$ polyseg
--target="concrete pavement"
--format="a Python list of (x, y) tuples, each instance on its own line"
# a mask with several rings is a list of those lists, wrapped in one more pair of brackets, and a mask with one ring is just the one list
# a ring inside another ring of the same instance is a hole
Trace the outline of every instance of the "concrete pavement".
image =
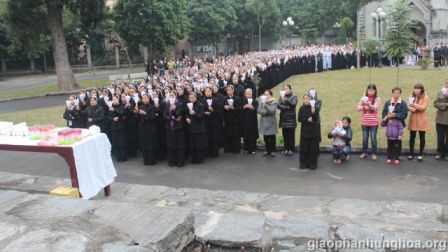
[[(150, 185), (160, 185), (178, 188), (197, 188), (213, 190), (224, 190), (282, 194), (287, 195), (325, 196), (338, 198), (343, 197), (370, 200), (403, 200), (423, 202), (448, 203), (448, 161), (436, 161), (433, 156), (428, 156), (423, 162), (413, 161), (404, 161), (398, 166), (386, 166), (384, 156), (380, 156), (379, 161), (359, 160), (357, 156), (353, 155), (350, 161), (340, 166), (332, 165), (331, 155), (325, 154), (320, 156), (318, 170), (312, 171), (299, 169), (298, 155), (291, 157), (278, 156), (274, 158), (263, 157), (259, 151), (255, 156), (223, 154), (218, 159), (207, 159), (204, 164), (198, 165), (189, 164), (182, 168), (168, 167), (166, 160), (155, 166), (143, 166), (141, 158), (135, 158), (123, 163), (115, 163), (118, 175), (117, 182)], [(11, 172), (43, 176), (69, 177), (68, 168), (60, 156), (49, 154), (13, 152), (0, 151), (0, 171)]]

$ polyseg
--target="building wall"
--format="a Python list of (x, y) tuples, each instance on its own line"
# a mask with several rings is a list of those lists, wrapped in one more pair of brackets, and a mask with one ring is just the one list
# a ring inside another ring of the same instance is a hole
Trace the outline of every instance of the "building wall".
[[(433, 46), (438, 43), (448, 43), (448, 0), (407, 0), (416, 7), (411, 14), (413, 19), (420, 22), (425, 31), (422, 31), (424, 38), (429, 45)], [(382, 1), (372, 2), (361, 9), (359, 13), (363, 16), (364, 31), (365, 37), (379, 38), (377, 30), (378, 22), (374, 22), (370, 14), (375, 11), (379, 7), (383, 8), (387, 12), (387, 6), (396, 0), (384, 0)], [(382, 30), (385, 31), (385, 23), (382, 21), (381, 26)], [(383, 33), (383, 39), (384, 37), (384, 32)]]

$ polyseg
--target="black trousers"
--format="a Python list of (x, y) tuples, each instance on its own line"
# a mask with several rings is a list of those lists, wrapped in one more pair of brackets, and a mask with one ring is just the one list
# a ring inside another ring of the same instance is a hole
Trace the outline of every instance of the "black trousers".
[(145, 165), (155, 165), (157, 162), (157, 151), (142, 151), (143, 159), (144, 166)]
[(239, 136), (232, 136), (230, 137), (225, 137), (224, 142), (224, 152), (227, 153), (233, 153), (237, 154), (240, 153), (241, 149), (241, 137)]
[(185, 165), (186, 156), (185, 151), (185, 149), (170, 149), (172, 150), (168, 150), (168, 162), (169, 166), (176, 166), (180, 167)]
[(295, 145), (295, 128), (282, 128), (282, 133), (284, 141), (284, 149), (287, 151), (294, 151)]
[(392, 140), (388, 139), (387, 142), (387, 159), (392, 160), (399, 160), (399, 158), (401, 151), (402, 141), (400, 140)]
[(195, 164), (198, 164), (203, 163), (206, 154), (206, 150), (191, 150), (190, 152), (191, 162)]
[(437, 138), (437, 151), (439, 155), (443, 156), (447, 156), (448, 152), (448, 125), (436, 124)]
[[(410, 150), (410, 155), (413, 156), (414, 156), (415, 143), (417, 132), (418, 131), (410, 131), (410, 140), (409, 144)], [(420, 141), (419, 156), (422, 156), (424, 151), (426, 142), (425, 137), (425, 131), (419, 131), (419, 139)]]
[(245, 138), (244, 141), (244, 150), (248, 152), (249, 153), (255, 152), (256, 150), (256, 140), (248, 139)]
[(270, 153), (272, 152), (276, 152), (276, 135), (264, 135), (264, 140), (265, 144), (266, 152)]

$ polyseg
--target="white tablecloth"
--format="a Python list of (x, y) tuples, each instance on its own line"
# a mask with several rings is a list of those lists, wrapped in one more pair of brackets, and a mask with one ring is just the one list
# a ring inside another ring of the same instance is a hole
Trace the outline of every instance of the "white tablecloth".
[(115, 178), (117, 175), (111, 156), (111, 145), (106, 135), (102, 133), (96, 135), (87, 137), (80, 142), (78, 142), (73, 145), (75, 163), (77, 168), (77, 172), (79, 187), (79, 189), (84, 199), (89, 199), (95, 196), (105, 187), (113, 183)]
[[(117, 174), (111, 158), (111, 145), (106, 135), (102, 133), (86, 137), (81, 141), (69, 146), (63, 146), (69, 148), (73, 148), (75, 162), (79, 186), (79, 189), (84, 199), (89, 199), (95, 196), (105, 187), (113, 183)], [(0, 144), (23, 145), (27, 145), (36, 146), (37, 141), (33, 141), (26, 137), (0, 136)]]

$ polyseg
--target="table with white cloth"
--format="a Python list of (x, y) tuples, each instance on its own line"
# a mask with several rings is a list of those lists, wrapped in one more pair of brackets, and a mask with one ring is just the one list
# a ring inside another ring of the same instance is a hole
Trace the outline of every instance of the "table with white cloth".
[(65, 159), (70, 169), (70, 174), (72, 186), (79, 189), (80, 195), (83, 199), (89, 199), (95, 196), (104, 188), (105, 195), (109, 196), (111, 192), (110, 186), (117, 175), (111, 156), (111, 145), (106, 135), (102, 133), (88, 136), (84, 138), (80, 141), (73, 144), (65, 146), (61, 145), (55, 146), (38, 146), (36, 141), (30, 140), (29, 137), (5, 136), (0, 136), (0, 150), (11, 151), (39, 152), (48, 153), (56, 153)]

